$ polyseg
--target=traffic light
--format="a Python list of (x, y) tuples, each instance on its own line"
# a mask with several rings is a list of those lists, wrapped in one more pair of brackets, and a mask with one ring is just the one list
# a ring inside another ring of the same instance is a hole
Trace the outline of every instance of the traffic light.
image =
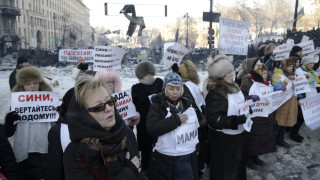
[(214, 38), (215, 40), (214, 35), (215, 31), (214, 30), (209, 28), (208, 33), (208, 44), (210, 44), (214, 45)]

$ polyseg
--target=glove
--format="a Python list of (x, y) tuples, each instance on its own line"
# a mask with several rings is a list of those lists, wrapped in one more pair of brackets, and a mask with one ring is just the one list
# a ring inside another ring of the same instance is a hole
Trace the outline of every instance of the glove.
[(11, 111), (13, 112), (10, 112), (6, 115), (5, 120), (5, 124), (8, 125), (12, 126), (14, 125), (14, 121), (19, 120), (20, 118), (20, 117), (15, 111)]
[(243, 124), (246, 122), (247, 117), (245, 115), (235, 116), (236, 115), (232, 116), (233, 119), (232, 120), (236, 122), (234, 123), (238, 124), (236, 125)]
[(82, 71), (84, 71), (88, 70), (88, 64), (86, 63), (81, 63), (76, 67)]
[(258, 95), (251, 95), (250, 97), (253, 101), (254, 102), (261, 100), (260, 99)]

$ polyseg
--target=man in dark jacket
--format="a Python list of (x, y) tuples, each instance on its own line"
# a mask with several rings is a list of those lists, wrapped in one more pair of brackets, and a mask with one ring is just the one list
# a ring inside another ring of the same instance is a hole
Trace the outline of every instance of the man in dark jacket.
[(17, 63), (15, 70), (10, 74), (9, 79), (10, 90), (13, 90), (11, 89), (15, 86), (16, 82), (16, 74), (18, 70), (29, 66), (29, 61), (30, 63), (29, 59), (24, 56), (20, 56), (19, 58), (18, 56)]
[(0, 125), (0, 168), (1, 166), (0, 173), (4, 174), (8, 180), (17, 180), (22, 179), (20, 176), (20, 174), (17, 162), (13, 152), (13, 150), (4, 132), (4, 130), (3, 125)]

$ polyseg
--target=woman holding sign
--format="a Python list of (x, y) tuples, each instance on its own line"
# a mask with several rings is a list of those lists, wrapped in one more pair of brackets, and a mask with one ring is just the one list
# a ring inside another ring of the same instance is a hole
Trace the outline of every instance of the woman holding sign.
[(268, 73), (267, 67), (263, 64), (261, 65), (257, 65), (250, 72), (250, 80), (243, 84), (242, 85), (241, 89), (246, 98), (246, 99), (250, 99), (255, 103), (251, 106), (252, 110), (251, 119), (253, 122), (251, 129), (251, 131), (246, 134), (246, 145), (247, 167), (254, 167), (254, 163), (255, 164), (260, 166), (266, 164), (259, 158), (259, 154), (260, 155), (272, 152), (274, 148), (273, 137), (273, 121), (274, 119), (273, 114), (269, 114), (268, 104), (269, 104), (267, 100), (262, 98), (267, 94), (273, 92), (273, 88), (271, 84), (268, 80), (270, 80)]
[(69, 105), (67, 115), (69, 132), (71, 141), (64, 153), (63, 160), (66, 180), (105, 180), (109, 179), (120, 180), (131, 179), (133, 180), (144, 179), (144, 176), (141, 172), (140, 163), (138, 157), (138, 149), (134, 134), (130, 128), (126, 126), (124, 122), (115, 108), (115, 98), (109, 95), (104, 81), (100, 79), (96, 80), (90, 76), (83, 76), (78, 79), (75, 85), (75, 94), (72, 98)]
[(198, 179), (197, 168), (197, 157), (195, 149), (198, 142), (198, 132), (199, 124), (196, 112), (192, 106), (192, 100), (182, 97), (183, 91), (183, 83), (180, 76), (176, 73), (173, 72), (165, 75), (162, 93), (160, 93), (152, 97), (152, 101), (146, 123), (147, 131), (154, 139), (154, 144), (149, 173), (150, 174), (149, 178), (153, 180), (187, 180), (185, 179), (192, 180)]
[[(25, 180), (32, 179), (44, 179), (45, 177), (47, 161), (48, 146), (48, 142), (47, 137), (49, 131), (53, 124), (49, 122), (22, 122), (15, 125), (13, 124), (16, 120), (20, 119), (19, 115), (14, 111), (7, 114), (5, 122), (5, 125), (7, 136), (11, 136), (14, 135), (14, 144), (13, 149), (18, 163), (22, 170), (23, 176)], [(12, 92), (33, 91), (52, 91), (52, 89), (45, 81), (39, 69), (35, 67), (26, 67), (20, 70), (19, 70), (16, 76), (17, 83), (12, 90)]]
[(229, 58), (225, 55), (216, 55), (213, 62), (208, 65), (208, 73), (209, 75), (207, 88), (209, 91), (206, 97), (206, 114), (209, 130), (209, 141), (211, 154), (210, 173), (210, 179), (229, 180), (242, 180), (246, 179), (246, 168), (244, 155), (244, 146), (245, 140), (243, 124), (246, 122), (246, 116), (242, 113), (240, 113), (240, 109), (242, 110), (244, 106), (240, 106), (245, 100), (244, 96), (237, 85), (233, 80), (233, 74), (234, 68)]
[[(285, 148), (290, 148), (290, 144), (284, 141), (285, 127), (292, 127), (296, 124), (297, 120), (298, 107), (297, 100), (297, 96), (293, 96), (283, 104), (277, 109), (275, 117), (274, 134), (274, 141), (276, 144)], [(281, 68), (275, 68), (274, 73), (272, 80), (274, 91), (276, 91), (283, 90), (281, 91), (292, 90), (286, 88), (292, 88), (292, 82), (295, 78), (296, 67), (295, 66), (295, 62), (293, 58), (289, 58), (281, 61)]]

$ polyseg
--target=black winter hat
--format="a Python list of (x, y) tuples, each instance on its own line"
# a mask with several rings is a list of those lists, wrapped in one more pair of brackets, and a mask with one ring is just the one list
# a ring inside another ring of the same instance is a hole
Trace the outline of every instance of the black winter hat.
[(62, 103), (58, 108), (59, 113), (62, 114), (67, 112), (68, 111), (68, 107), (71, 101), (71, 100), (75, 93), (74, 91), (74, 87), (70, 89), (65, 93), (64, 97), (63, 95)]
[(291, 49), (290, 56), (291, 56), (295, 55), (297, 52), (302, 51), (302, 48), (299, 46), (293, 46), (292, 51)]
[(18, 57), (17, 61), (17, 65), (27, 62), (31, 62), (30, 61), (27, 57), (23, 56), (19, 56), (21, 57)]
[(155, 74), (155, 69), (153, 64), (149, 61), (144, 61), (139, 63), (138, 63), (135, 69), (135, 73), (137, 78), (140, 79), (144, 79), (142, 78), (148, 74), (156, 75)]

